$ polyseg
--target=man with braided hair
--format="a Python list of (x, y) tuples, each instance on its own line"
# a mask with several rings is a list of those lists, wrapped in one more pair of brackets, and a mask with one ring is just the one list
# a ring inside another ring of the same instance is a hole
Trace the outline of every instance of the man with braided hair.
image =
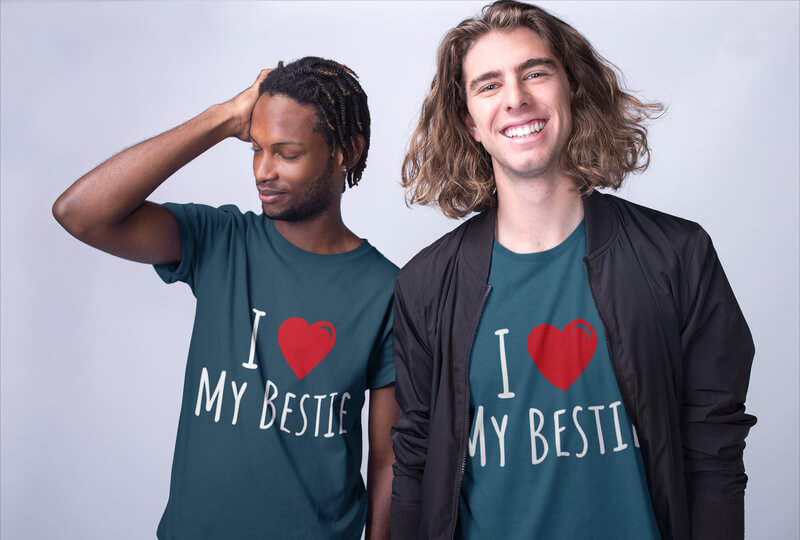
[[(392, 285), (398, 268), (343, 224), (340, 206), (342, 192), (360, 181), (369, 149), (370, 119), (366, 96), (351, 69), (327, 59), (310, 57), (262, 71), (255, 83), (237, 96), (164, 133), (121, 152), (80, 178), (58, 198), (52, 212), (66, 230), (83, 242), (120, 257), (151, 264), (165, 282), (187, 282), (197, 300), (194, 328), (189, 350), (168, 501), (156, 535), (161, 539), (359, 538), (366, 522), (366, 538), (388, 538), (392, 454), (388, 431), (396, 420), (391, 334)], [(156, 204), (145, 199), (175, 171), (228, 136), (252, 143), (254, 176), (263, 214), (243, 213), (233, 206), (211, 207), (199, 204)], [(360, 474), (362, 431), (360, 414), (370, 389), (368, 487), (366, 493)]]
[(646, 170), (649, 159), (644, 121), (659, 114), (661, 106), (641, 101), (623, 89), (620, 76), (573, 27), (533, 5), (501, 0), (447, 32), (439, 48), (435, 76), (404, 163), (403, 180), (412, 203), (437, 204), (450, 218), (481, 212), (421, 252), (399, 272), (395, 290), (394, 345), (400, 415), (393, 436), (396, 461), (392, 503), (393, 538), (404, 539), (731, 539), (743, 537), (744, 439), (755, 420), (744, 406), (754, 348), (750, 333), (707, 234), (697, 224), (642, 207), (596, 190), (619, 187), (628, 173)]

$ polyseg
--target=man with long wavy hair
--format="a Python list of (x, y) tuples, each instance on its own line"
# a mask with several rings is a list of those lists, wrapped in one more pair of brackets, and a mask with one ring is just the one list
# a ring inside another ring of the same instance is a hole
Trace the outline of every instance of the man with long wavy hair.
[(503, 0), (447, 32), (438, 50), (436, 74), (402, 168), (410, 203), (435, 204), (450, 218), (479, 213), (417, 255), (398, 275), (395, 288), (394, 347), (400, 417), (393, 433), (395, 456), (392, 509), (393, 539), (578, 538), (743, 538), (744, 439), (755, 420), (743, 407), (754, 350), (751, 335), (708, 236), (699, 225), (598, 192), (595, 188), (618, 188), (629, 173), (645, 171), (649, 162), (645, 121), (661, 113), (660, 104), (642, 102), (624, 89), (614, 68), (571, 26), (535, 6)]

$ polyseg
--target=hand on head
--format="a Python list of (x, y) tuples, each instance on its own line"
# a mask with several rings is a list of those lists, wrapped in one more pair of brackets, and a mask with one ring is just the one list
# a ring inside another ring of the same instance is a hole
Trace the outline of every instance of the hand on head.
[(262, 82), (274, 68), (262, 69), (254, 83), (249, 87), (227, 102), (227, 104), (233, 108), (233, 114), (237, 120), (236, 124), (235, 131), (232, 135), (246, 142), (250, 142), (250, 124), (252, 111), (259, 97), (259, 87)]

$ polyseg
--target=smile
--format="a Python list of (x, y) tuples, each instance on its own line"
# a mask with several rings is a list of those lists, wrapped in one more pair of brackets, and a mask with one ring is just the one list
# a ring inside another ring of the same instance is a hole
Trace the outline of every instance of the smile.
[(519, 138), (531, 136), (541, 131), (544, 128), (546, 121), (534, 121), (527, 124), (508, 128), (501, 133), (508, 138)]

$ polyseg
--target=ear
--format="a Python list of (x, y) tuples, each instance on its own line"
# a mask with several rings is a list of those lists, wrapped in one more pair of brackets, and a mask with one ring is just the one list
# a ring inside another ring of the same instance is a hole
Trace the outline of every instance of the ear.
[(481, 141), (475, 122), (471, 116), (469, 112), (464, 112), (462, 118), (464, 123), (471, 135), (475, 141), (480, 143)]

